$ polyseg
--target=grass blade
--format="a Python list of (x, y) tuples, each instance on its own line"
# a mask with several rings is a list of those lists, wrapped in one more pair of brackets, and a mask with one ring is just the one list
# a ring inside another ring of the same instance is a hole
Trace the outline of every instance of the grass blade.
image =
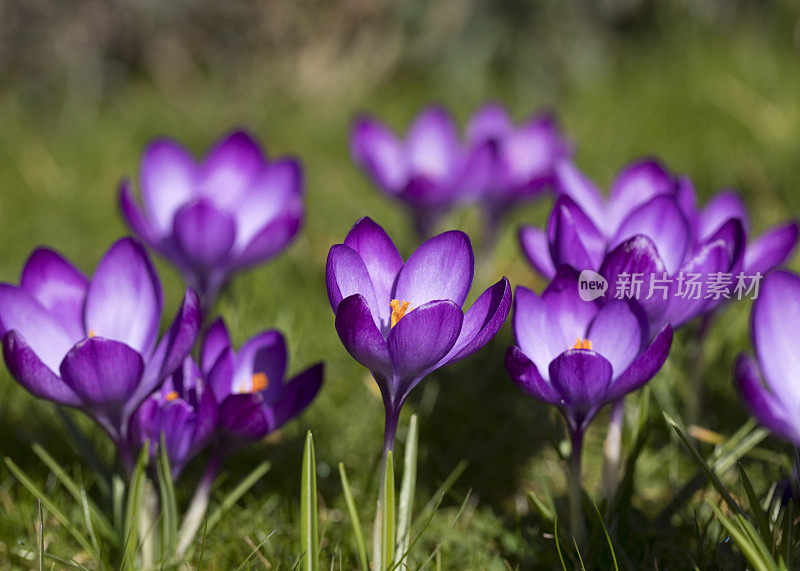
[(619, 571), (619, 568), (616, 556), (614, 547), (610, 537), (605, 523), (598, 507), (596, 503), (592, 501), (596, 512), (600, 521), (601, 527), (606, 539), (612, 558), (615, 571)]
[(5, 461), (10, 471), (21, 484), (35, 497), (40, 501), (43, 505), (59, 522), (70, 534), (87, 553), (92, 553), (96, 558), (97, 554), (93, 549), (91, 543), (72, 523), (65, 515), (45, 494), (10, 458), (6, 457)]
[(38, 563), (39, 571), (44, 571), (44, 559), (45, 555), (44, 542), (44, 526), (42, 502), (40, 498), (37, 498), (38, 516), (37, 534), (38, 536)]
[(318, 571), (318, 524), (317, 501), (316, 470), (315, 456), (312, 433), (308, 431), (305, 442), (301, 473), (301, 543), (305, 561), (303, 568), (309, 571)]
[(758, 499), (751, 482), (745, 471), (743, 466), (739, 462), (738, 467), (739, 472), (752, 514), (761, 538), (767, 544), (771, 544), (773, 540), (772, 535), (767, 517)]
[(125, 539), (121, 568), (134, 568), (136, 564), (136, 553), (138, 546), (138, 536), (137, 532), (143, 500), (146, 477), (146, 469), (149, 458), (149, 441), (145, 441), (131, 476), (127, 492), (127, 500), (125, 514)]
[[(765, 546), (759, 546), (752, 541), (752, 537), (742, 530), (742, 526), (750, 526), (750, 523), (742, 517), (738, 517), (736, 521), (724, 514), (721, 509), (711, 502), (708, 503), (713, 511), (716, 518), (729, 534), (731, 538), (755, 571), (772, 571), (777, 569), (777, 565), (769, 554)], [(752, 530), (756, 538), (758, 537), (754, 530)]]
[(393, 460), (393, 452), (388, 450), (383, 483), (382, 514), (382, 569), (390, 569), (393, 564), (395, 548), (395, 490)]
[(405, 448), (403, 474), (399, 498), (398, 511), (397, 544), (395, 560), (401, 563), (403, 555), (409, 547), (417, 471), (418, 441), (418, 415), (413, 414), (410, 420), (407, 439)]
[(357, 549), (362, 571), (369, 571), (369, 567), (366, 544), (357, 509), (343, 462), (339, 462), (338, 466), (349, 517), (352, 525)]
[(225, 497), (221, 503), (208, 518), (205, 528), (205, 533), (210, 532), (221, 519), (225, 512), (231, 508), (249, 489), (269, 471), (271, 465), (268, 461), (264, 461), (255, 468)]
[(559, 536), (558, 523), (558, 517), (556, 516), (554, 520), (554, 535), (555, 545), (558, 557), (563, 571), (569, 571), (564, 560), (563, 555), (560, 544)]
[(178, 531), (178, 512), (172, 475), (165, 439), (165, 434), (162, 430), (160, 437), (160, 442), (157, 460), (157, 471), (161, 509), (161, 552), (163, 560), (169, 560), (173, 557), (177, 543)]
[(423, 569), (434, 557), (438, 557), (441, 553), (441, 549), (456, 526), (468, 504), (469, 499), (471, 495), (471, 490), (469, 490), (461, 504), (451, 524), (445, 532), (441, 539), (429, 556), (417, 569)]

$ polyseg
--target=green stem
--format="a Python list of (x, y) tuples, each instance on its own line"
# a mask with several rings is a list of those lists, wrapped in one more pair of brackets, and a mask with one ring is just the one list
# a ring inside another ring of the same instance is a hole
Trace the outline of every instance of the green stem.
[(587, 535), (583, 510), (583, 499), (581, 469), (581, 461), (583, 441), (583, 431), (575, 431), (572, 435), (572, 448), (569, 467), (568, 482), (569, 492), (570, 520), (573, 537), (580, 549), (585, 546)]

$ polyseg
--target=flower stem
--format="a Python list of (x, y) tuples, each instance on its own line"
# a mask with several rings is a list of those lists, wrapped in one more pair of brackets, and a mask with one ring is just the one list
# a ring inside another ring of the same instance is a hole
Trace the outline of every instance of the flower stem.
[(619, 479), (622, 437), (622, 430), (624, 419), (624, 398), (621, 398), (612, 404), (611, 414), (607, 436), (604, 445), (604, 459), (602, 479), (603, 494), (606, 499), (610, 500), (615, 492)]
[(394, 407), (391, 403), (385, 402), (385, 420), (384, 443), (382, 456), (381, 469), (379, 473), (379, 487), (377, 500), (375, 517), (373, 525), (373, 569), (379, 571), (382, 567), (382, 535), (383, 531), (382, 527), (383, 511), (382, 500), (384, 493), (384, 477), (388, 460), (388, 456), (389, 452), (394, 450), (397, 427), (399, 416), (399, 407)]
[(572, 448), (569, 468), (568, 479), (570, 514), (570, 519), (572, 534), (579, 548), (584, 548), (587, 536), (583, 511), (583, 500), (581, 470), (581, 462), (583, 439), (583, 432), (577, 429), (572, 435)]
[(177, 556), (181, 557), (190, 546), (203, 521), (208, 505), (212, 485), (220, 469), (224, 459), (224, 455), (218, 451), (212, 451), (209, 461), (196, 489), (188, 508), (184, 515), (178, 536)]

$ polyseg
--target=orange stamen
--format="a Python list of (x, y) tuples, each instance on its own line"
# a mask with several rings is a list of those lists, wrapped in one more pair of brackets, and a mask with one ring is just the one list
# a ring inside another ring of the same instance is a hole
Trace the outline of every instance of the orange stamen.
[(251, 382), (252, 385), (251, 392), (255, 393), (266, 389), (269, 385), (269, 380), (266, 374), (262, 372), (258, 372), (253, 375)]
[(88, 337), (91, 338), (95, 337), (96, 335), (95, 331), (92, 329), (91, 328), (88, 332)]
[(576, 342), (573, 347), (573, 349), (583, 349), (592, 350), (592, 343), (591, 341), (587, 339), (583, 340), (581, 338), (577, 338)]
[(390, 306), (392, 310), (391, 317), (391, 327), (394, 327), (400, 319), (404, 317), (408, 311), (411, 311), (410, 304), (408, 301), (403, 301), (394, 299), (390, 301)]
[(166, 401), (171, 401), (176, 399), (179, 398), (177, 391), (172, 390), (174, 391), (169, 391), (166, 396)]

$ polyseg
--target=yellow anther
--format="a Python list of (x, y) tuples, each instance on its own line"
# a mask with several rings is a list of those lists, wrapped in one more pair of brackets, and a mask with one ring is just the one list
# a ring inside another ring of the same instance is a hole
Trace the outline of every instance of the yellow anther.
[(581, 338), (577, 338), (576, 342), (573, 347), (573, 349), (583, 349), (592, 350), (592, 343), (591, 341), (587, 339), (583, 340)]
[(166, 398), (165, 396), (166, 401), (171, 401), (176, 399), (179, 398), (179, 393), (178, 395), (177, 391), (172, 390), (167, 393)]
[(269, 385), (269, 380), (266, 374), (262, 372), (258, 372), (252, 376), (251, 385), (251, 392), (255, 393), (266, 389)]
[(91, 338), (95, 337), (96, 335), (95, 331), (93, 329), (89, 329), (88, 333), (88, 337)]
[(408, 301), (403, 301), (395, 299), (390, 301), (390, 306), (392, 310), (390, 327), (394, 327), (400, 319), (404, 317), (408, 311), (411, 311), (410, 305)]

